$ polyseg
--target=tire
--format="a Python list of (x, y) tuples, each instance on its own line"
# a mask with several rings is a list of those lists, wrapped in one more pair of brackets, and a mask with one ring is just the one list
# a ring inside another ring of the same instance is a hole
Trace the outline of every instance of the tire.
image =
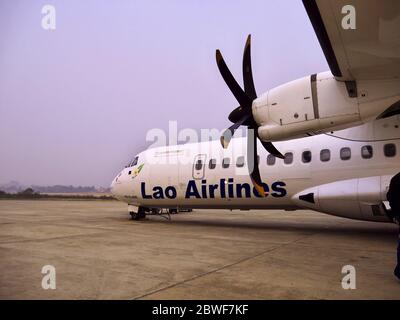
[(132, 220), (138, 220), (139, 218), (139, 217), (138, 213), (134, 212), (129, 212), (130, 215)]
[(146, 214), (144, 210), (143, 211), (139, 211), (137, 215), (138, 216), (137, 220), (144, 219), (146, 216)]

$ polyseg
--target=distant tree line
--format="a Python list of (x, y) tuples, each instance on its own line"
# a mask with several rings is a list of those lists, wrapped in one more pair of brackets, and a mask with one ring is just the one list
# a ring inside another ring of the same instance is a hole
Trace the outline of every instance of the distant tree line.
[(0, 190), (0, 199), (61, 199), (84, 200), (115, 200), (115, 198), (109, 195), (102, 195), (96, 196), (98, 195), (82, 194), (41, 194), (37, 192), (32, 188), (28, 188), (18, 193), (8, 193), (4, 191)]
[(93, 192), (91, 193), (97, 192), (96, 188), (93, 186), (71, 186), (73, 185), (67, 186), (63, 185), (45, 186), (41, 186), (33, 185), (32, 188), (35, 192), (44, 193), (88, 193)]
[(17, 181), (9, 181), (11, 182), (0, 185), (0, 190), (1, 190), (7, 193), (18, 193), (24, 191), (28, 188), (33, 188), (34, 192), (41, 193), (63, 193), (61, 194), (70, 193), (80, 194), (85, 193), (110, 193), (110, 188), (103, 187), (87, 186), (60, 185), (43, 186), (41, 185), (29, 185), (25, 186), (21, 184)]

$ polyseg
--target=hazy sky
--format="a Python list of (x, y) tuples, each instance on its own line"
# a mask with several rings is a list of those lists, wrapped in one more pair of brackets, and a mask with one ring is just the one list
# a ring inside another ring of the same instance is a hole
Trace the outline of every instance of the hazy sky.
[[(34, 1), (0, 0), (0, 183), (17, 180), (25, 184), (63, 184), (108, 186), (114, 176), (135, 154), (146, 146), (146, 132), (153, 128), (168, 128), (168, 120), (178, 120), (178, 128), (223, 128), (230, 124), (226, 117), (237, 103), (219, 74), (215, 61), (215, 49), (220, 48), (230, 68), (241, 84), (241, 64), (243, 48), (247, 34), (252, 33), (252, 62), (256, 88), (259, 95), (276, 85), (317, 72), (329, 70), (301, 0), (243, 1), (145, 0), (141, 1), (125, 0), (61, 0)], [(42, 6), (52, 4), (56, 10), (56, 30), (50, 31), (41, 28)]]

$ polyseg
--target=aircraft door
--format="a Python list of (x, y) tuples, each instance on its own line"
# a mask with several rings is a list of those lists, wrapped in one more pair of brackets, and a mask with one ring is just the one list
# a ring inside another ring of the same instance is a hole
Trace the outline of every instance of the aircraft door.
[(206, 158), (206, 154), (199, 154), (195, 156), (192, 169), (192, 175), (195, 180), (203, 179), (205, 174)]

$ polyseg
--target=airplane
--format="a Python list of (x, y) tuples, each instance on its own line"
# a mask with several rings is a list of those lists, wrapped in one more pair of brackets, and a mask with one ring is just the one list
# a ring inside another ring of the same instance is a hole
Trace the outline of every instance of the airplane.
[[(140, 153), (112, 180), (111, 191), (116, 198), (127, 203), (129, 212), (135, 221), (144, 218), (149, 211), (155, 208), (168, 208), (175, 210), (187, 208), (232, 209), (274, 209), (293, 210), (308, 209), (336, 216), (367, 221), (393, 222), (391, 207), (386, 195), (390, 191), (400, 195), (399, 187), (390, 184), (392, 177), (400, 173), (400, 2), (385, 0), (303, 0), (304, 6), (331, 70), (298, 79), (276, 87), (258, 96), (254, 85), (251, 64), (251, 37), (246, 40), (243, 57), (243, 89), (237, 82), (229, 70), (220, 51), (216, 50), (216, 62), (223, 79), (239, 104), (228, 116), (233, 125), (225, 131), (219, 140), (151, 148)], [(247, 137), (232, 138), (239, 127), (247, 128)], [(356, 14), (356, 20), (349, 23), (351, 13)]]

